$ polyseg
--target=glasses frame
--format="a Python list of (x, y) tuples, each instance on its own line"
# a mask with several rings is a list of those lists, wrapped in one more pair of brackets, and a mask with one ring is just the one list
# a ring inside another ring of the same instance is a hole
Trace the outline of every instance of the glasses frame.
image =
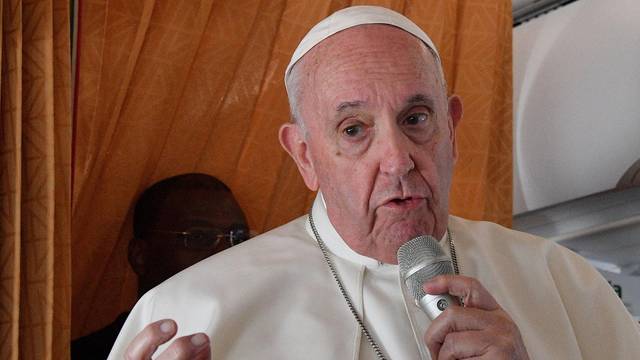
[[(176, 235), (175, 242), (180, 242), (184, 248), (192, 250), (202, 250), (215, 249), (223, 239), (227, 239), (230, 246), (234, 246), (248, 240), (251, 236), (249, 229), (237, 226), (232, 226), (225, 230), (214, 228), (193, 228), (186, 231), (158, 230), (154, 229), (146, 231), (145, 233), (169, 234)], [(196, 234), (199, 230), (202, 232), (216, 232), (215, 239), (212, 245), (206, 247), (194, 246), (190, 236)], [(247, 234), (243, 237), (239, 234), (245, 233)]]

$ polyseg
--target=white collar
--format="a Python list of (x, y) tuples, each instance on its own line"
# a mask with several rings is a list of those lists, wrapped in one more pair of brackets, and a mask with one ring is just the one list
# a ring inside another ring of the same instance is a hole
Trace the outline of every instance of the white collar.
[[(329, 251), (336, 256), (347, 260), (353, 263), (360, 264), (370, 270), (390, 270), (397, 271), (397, 265), (383, 263), (373, 258), (362, 255), (351, 249), (337, 232), (335, 228), (330, 221), (326, 208), (326, 204), (320, 191), (319, 190), (313, 204), (312, 209), (313, 220), (319, 235)], [(305, 226), (311, 237), (315, 238), (308, 220)], [(443, 237), (446, 237), (446, 232)]]

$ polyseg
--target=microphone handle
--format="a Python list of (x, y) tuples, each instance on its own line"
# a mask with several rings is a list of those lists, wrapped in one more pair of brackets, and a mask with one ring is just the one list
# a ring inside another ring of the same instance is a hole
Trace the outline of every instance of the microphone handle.
[(443, 312), (447, 308), (452, 305), (459, 305), (459, 301), (451, 295), (447, 294), (439, 294), (435, 295), (427, 294), (418, 301), (419, 307), (425, 312), (429, 319), (433, 320)]

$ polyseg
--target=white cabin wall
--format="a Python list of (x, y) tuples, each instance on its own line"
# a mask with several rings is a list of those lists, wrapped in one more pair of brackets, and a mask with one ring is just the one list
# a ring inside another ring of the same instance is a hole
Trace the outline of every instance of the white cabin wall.
[(613, 188), (622, 175), (640, 155), (640, 0), (578, 0), (515, 27), (513, 35), (514, 109), (514, 215)]

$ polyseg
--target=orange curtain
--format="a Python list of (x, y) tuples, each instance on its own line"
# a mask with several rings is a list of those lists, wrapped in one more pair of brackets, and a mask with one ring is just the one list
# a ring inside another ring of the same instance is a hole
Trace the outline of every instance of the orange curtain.
[(73, 231), (73, 337), (79, 336), (104, 326), (134, 302), (136, 283), (126, 261), (126, 247), (131, 235), (131, 206), (137, 195), (151, 183), (174, 174), (197, 171), (213, 174), (230, 186), (248, 216), (250, 226), (261, 233), (305, 213), (314, 195), (307, 191), (292, 161), (281, 149), (277, 139), (278, 125), (288, 120), (288, 105), (281, 77), (296, 44), (314, 23), (336, 10), (355, 3), (379, 4), (403, 12), (432, 34), (443, 55), (450, 89), (464, 97), (466, 114), (459, 134), (460, 158), (454, 183), (453, 212), (473, 218), (487, 218), (509, 224), (511, 215), (511, 1), (433, 0), (429, 1), (247, 0), (222, 1), (204, 0), (123, 0), (119, 1), (84, 1), (80, 9), (78, 60), (79, 68), (72, 219)]
[(414, 2), (421, 5), (408, 14), (432, 36), (442, 56), (450, 92), (460, 95), (463, 101), (464, 115), (456, 133), (459, 155), (454, 174), (450, 198), (451, 213), (470, 219), (492, 221), (510, 227), (512, 219), (512, 16), (511, 1), (460, 0), (456, 1), (427, 0)]
[(70, 52), (69, 1), (51, 0), (31, 1), (3, 0), (0, 6), (2, 15), (1, 90), (2, 115), (0, 128), (0, 359), (65, 359), (69, 357), (71, 286), (70, 244), (70, 177), (71, 171)]

